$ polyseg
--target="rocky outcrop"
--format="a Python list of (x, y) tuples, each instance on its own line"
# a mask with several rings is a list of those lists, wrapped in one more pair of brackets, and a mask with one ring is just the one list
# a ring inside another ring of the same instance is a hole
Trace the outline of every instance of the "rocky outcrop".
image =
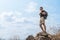
[(31, 35), (30, 35), (25, 39), (28, 40), (60, 40), (60, 36), (58, 35), (51, 35), (47, 33), (46, 33), (41, 32), (37, 33), (35, 37)]
[(51, 40), (51, 35), (50, 35), (47, 33), (45, 33), (41, 32), (37, 34), (35, 38), (35, 40)]

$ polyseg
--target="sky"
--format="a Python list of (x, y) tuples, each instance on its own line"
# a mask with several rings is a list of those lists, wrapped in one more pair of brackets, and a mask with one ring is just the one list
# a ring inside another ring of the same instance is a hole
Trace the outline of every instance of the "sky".
[(60, 0), (0, 0), (0, 38), (4, 39), (8, 39), (12, 38), (16, 36), (17, 37), (21, 37), (19, 38), (24, 39), (29, 35), (37, 35), (35, 34), (41, 31), (41, 30), (39, 26), (39, 19), (40, 21), (39, 13), (39, 9), (41, 5), (44, 9), (45, 10), (48, 12), (48, 17), (46, 21), (46, 27), (47, 25), (46, 29), (47, 27), (47, 32), (53, 34), (60, 28), (59, 25), (60, 27), (60, 7), (59, 3), (60, 5)]

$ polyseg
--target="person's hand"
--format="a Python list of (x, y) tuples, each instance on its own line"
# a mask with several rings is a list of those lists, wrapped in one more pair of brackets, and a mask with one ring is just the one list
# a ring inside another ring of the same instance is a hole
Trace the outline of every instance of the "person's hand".
[(41, 14), (45, 15), (47, 13), (44, 12)]
[(39, 12), (42, 13), (42, 12), (43, 11)]

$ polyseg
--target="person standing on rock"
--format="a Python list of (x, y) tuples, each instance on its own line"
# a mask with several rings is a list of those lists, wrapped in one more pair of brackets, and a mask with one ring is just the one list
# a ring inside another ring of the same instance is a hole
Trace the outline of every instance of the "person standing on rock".
[(48, 14), (44, 9), (43, 11), (43, 7), (40, 7), (40, 15), (39, 13), (40, 17), (40, 27), (44, 33), (45, 31), (46, 33), (46, 28), (45, 21), (47, 18)]

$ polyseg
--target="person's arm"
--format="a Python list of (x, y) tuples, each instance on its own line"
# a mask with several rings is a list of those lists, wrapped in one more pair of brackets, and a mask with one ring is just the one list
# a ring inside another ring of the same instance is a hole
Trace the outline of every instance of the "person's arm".
[(42, 10), (39, 14), (40, 18), (42, 15)]
[(44, 12), (41, 14), (45, 15), (47, 13)]
[(48, 15), (47, 11), (44, 10), (42, 14), (48, 16)]

